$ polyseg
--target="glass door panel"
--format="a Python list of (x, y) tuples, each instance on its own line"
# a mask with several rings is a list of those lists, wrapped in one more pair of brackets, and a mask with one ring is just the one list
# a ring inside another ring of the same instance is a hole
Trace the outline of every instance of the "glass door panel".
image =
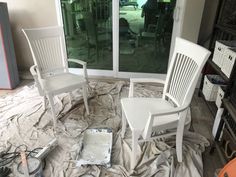
[[(93, 69), (112, 70), (113, 63), (112, 58), (112, 0), (61, 0), (61, 6), (65, 36), (67, 51), (68, 58), (80, 59), (87, 62), (87, 66), (89, 69)], [(74, 64), (70, 64), (69, 67), (81, 67), (81, 66)]]
[(168, 64), (171, 39), (173, 23), (173, 13), (175, 5), (175, 0), (136, 0), (120, 0), (119, 23), (119, 71), (128, 72), (156, 73), (166, 73)]

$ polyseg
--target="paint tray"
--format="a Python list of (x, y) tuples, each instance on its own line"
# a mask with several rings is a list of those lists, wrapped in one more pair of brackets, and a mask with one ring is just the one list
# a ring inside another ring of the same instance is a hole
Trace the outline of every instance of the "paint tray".
[(77, 161), (76, 166), (87, 165), (103, 165), (107, 167), (111, 166), (110, 160), (111, 162), (112, 137), (112, 130), (107, 128), (97, 128), (95, 129), (87, 129), (84, 133), (83, 141), (81, 150), (80, 151)]

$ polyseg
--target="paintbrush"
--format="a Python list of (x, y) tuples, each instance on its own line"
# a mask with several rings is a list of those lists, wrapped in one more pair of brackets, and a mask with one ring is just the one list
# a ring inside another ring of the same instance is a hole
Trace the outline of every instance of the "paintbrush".
[(23, 170), (25, 177), (30, 177), (28, 167), (27, 160), (26, 156), (25, 151), (23, 151), (20, 153), (21, 157), (21, 158)]

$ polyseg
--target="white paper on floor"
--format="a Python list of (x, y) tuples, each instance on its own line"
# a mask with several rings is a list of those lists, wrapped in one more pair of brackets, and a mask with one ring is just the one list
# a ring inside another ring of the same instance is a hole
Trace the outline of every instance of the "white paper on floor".
[[(124, 139), (120, 138), (121, 120), (121, 115), (120, 98), (128, 96), (128, 82), (118, 81), (120, 82), (109, 82), (91, 81), (90, 84), (89, 106), (91, 114), (87, 116), (83, 103), (80, 90), (73, 91), (73, 99), (71, 104), (68, 93), (58, 95), (55, 104), (56, 111), (59, 116), (58, 126), (59, 132), (54, 134), (52, 127), (50, 108), (48, 104), (45, 111), (42, 105), (43, 98), (39, 96), (37, 90), (34, 86), (22, 88), (17, 94), (0, 97), (0, 150), (12, 143), (12, 150), (17, 146), (23, 144), (27, 145), (30, 150), (37, 147), (42, 147), (48, 143), (53, 137), (57, 137), (59, 144), (57, 148), (50, 153), (46, 160), (46, 167), (44, 171), (45, 177), (77, 177), (81, 176), (104, 177), (120, 177), (132, 176), (149, 177), (153, 176), (158, 177), (200, 177), (203, 173), (203, 167), (201, 155), (205, 148), (209, 143), (204, 137), (192, 132), (185, 132), (183, 144), (183, 163), (177, 163), (175, 151), (175, 141), (174, 137), (161, 141), (157, 140), (150, 142), (141, 143), (139, 147), (139, 160), (134, 171), (130, 171), (130, 158), (131, 134), (128, 130)], [(112, 165), (109, 169), (102, 166), (88, 165), (76, 167), (76, 158), (81, 147), (82, 135), (85, 130), (89, 128), (103, 128), (105, 127), (112, 129), (113, 133), (113, 141), (111, 163)], [(135, 95), (141, 97), (160, 97), (162, 92), (162, 87), (152, 86), (137, 85), (135, 88)]]

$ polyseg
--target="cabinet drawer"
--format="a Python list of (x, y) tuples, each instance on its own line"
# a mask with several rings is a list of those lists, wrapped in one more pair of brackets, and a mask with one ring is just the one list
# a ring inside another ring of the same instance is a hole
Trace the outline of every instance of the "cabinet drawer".
[(223, 99), (225, 94), (224, 90), (225, 90), (223, 86), (219, 86), (221, 87), (218, 87), (217, 97), (216, 98), (216, 104), (218, 108), (220, 108), (222, 103), (222, 99)]
[(223, 63), (223, 59), (225, 58), (224, 54), (225, 56), (225, 50), (228, 48), (236, 47), (236, 41), (228, 41), (220, 40), (215, 42), (215, 47), (212, 61), (218, 66), (220, 67), (218, 68), (221, 68)]
[(224, 56), (224, 50), (229, 47), (227, 46), (222, 43), (218, 41), (217, 42), (216, 40), (215, 45), (214, 53), (212, 61), (218, 66), (221, 68), (222, 65), (222, 61)]
[(236, 58), (236, 48), (231, 48), (233, 49), (225, 49), (224, 59), (223, 60), (221, 69), (224, 74), (229, 78), (231, 74), (232, 70), (233, 69)]
[(224, 85), (224, 80), (218, 75), (205, 75), (204, 78), (204, 82), (202, 91), (204, 96), (207, 101), (216, 101), (216, 100), (218, 89), (219, 86)]

